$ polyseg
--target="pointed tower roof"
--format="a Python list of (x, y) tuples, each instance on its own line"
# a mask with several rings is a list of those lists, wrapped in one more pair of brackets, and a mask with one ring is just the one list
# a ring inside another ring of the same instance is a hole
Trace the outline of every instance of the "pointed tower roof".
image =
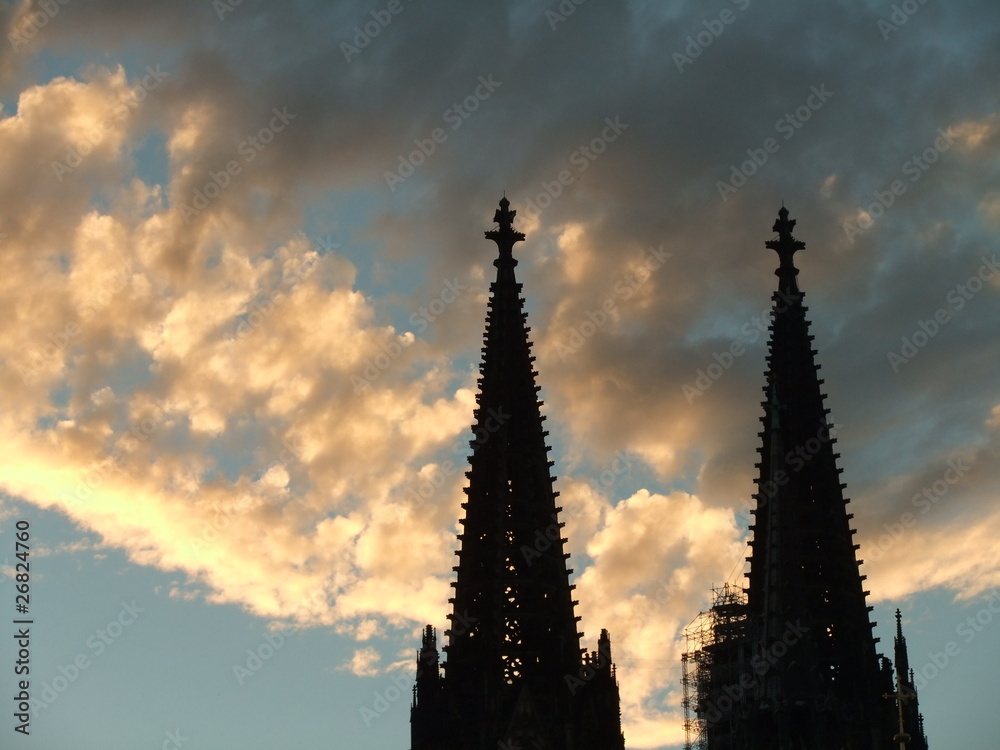
[(927, 750), (928, 745), (923, 726), (923, 718), (920, 712), (917, 692), (914, 682), (913, 673), (910, 668), (906, 640), (903, 634), (901, 611), (897, 609), (895, 614), (896, 620), (896, 632), (894, 644), (894, 654), (897, 690), (895, 696), (898, 710), (899, 732), (895, 739), (905, 742), (905, 750)]
[[(759, 634), (762, 649), (788, 650), (763, 677), (760, 713), (761, 731), (815, 748), (868, 747), (884, 726), (884, 683), (861, 576), (848, 512), (834, 446), (836, 442), (825, 405), (802, 293), (798, 286), (794, 255), (806, 246), (792, 235), (796, 223), (783, 205), (773, 228), (777, 236), (765, 244), (779, 255), (778, 287), (774, 294), (766, 377), (761, 454), (750, 562), (748, 607), (751, 629)], [(789, 636), (803, 629), (805, 636)]]
[[(494, 218), (497, 228), (484, 233), (498, 248), (496, 281), (491, 285), (476, 408), (468, 482), (454, 587), (443, 678), (438, 679), (440, 706), (437, 717), (430, 718), (419, 695), (413, 710), (413, 750), (496, 749), (500, 741), (512, 746), (611, 750), (622, 747), (616, 682), (585, 671), (572, 595), (559, 511), (538, 395), (521, 284), (516, 281), (513, 245), (526, 237), (512, 226), (516, 214), (504, 196)], [(419, 744), (416, 731), (436, 723), (442, 727), (436, 744)], [(610, 642), (601, 637), (610, 663)], [(599, 672), (611, 675), (611, 665), (607, 662)]]
[(910, 672), (906, 642), (902, 628), (902, 617), (900, 609), (896, 609), (895, 615), (896, 625), (896, 634), (894, 644), (894, 657), (896, 669), (905, 676), (908, 676)]
[[(454, 598), (455, 610), (447, 648), (449, 677), (465, 681), (470, 666), (477, 676), (488, 663), (491, 677), (507, 682), (522, 677), (535, 684), (554, 669), (561, 675), (579, 668), (581, 650), (574, 612), (561, 528), (549, 460), (535, 376), (521, 289), (514, 276), (513, 245), (525, 237), (512, 226), (515, 214), (504, 197), (494, 218), (499, 227), (484, 234), (498, 245), (497, 278), (491, 286), (475, 424), (465, 517)], [(455, 628), (456, 616), (475, 618), (468, 629)]]
[(859, 560), (834, 446), (836, 442), (820, 379), (794, 257), (806, 245), (791, 234), (796, 223), (783, 205), (773, 228), (776, 236), (764, 244), (779, 256), (768, 351), (757, 487), (745, 599), (725, 586), (708, 612), (701, 614), (685, 632), (690, 644), (682, 662), (687, 746), (703, 750), (808, 748), (812, 750), (888, 750), (903, 742), (909, 750), (927, 750), (913, 685), (898, 611), (895, 650), (899, 679), (894, 688), (891, 662), (877, 654)]

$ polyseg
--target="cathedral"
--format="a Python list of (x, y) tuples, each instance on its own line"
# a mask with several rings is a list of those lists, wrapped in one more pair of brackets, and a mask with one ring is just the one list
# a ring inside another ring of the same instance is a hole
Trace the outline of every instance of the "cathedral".
[[(760, 455), (747, 587), (717, 589), (713, 605), (688, 632), (689, 648), (682, 661), (688, 750), (928, 750), (898, 613), (893, 664), (877, 653), (860, 566), (832, 434), (793, 256), (806, 245), (791, 234), (795, 224), (783, 206), (767, 246), (779, 255), (764, 392)], [(434, 627), (426, 626), (418, 653), (411, 717), (411, 750), (623, 750), (619, 690), (608, 630), (601, 630), (595, 651), (583, 649), (555, 490), (521, 289), (515, 275), (514, 245), (526, 237), (512, 226), (515, 214), (504, 197), (485, 236), (497, 244), (496, 279), (490, 289), (469, 471), (449, 622), (441, 661)]]

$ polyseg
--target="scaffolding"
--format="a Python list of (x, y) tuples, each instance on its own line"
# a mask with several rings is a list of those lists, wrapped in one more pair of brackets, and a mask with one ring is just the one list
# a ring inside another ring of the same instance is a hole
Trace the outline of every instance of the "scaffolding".
[(748, 612), (745, 594), (741, 589), (727, 583), (720, 588), (713, 588), (713, 604), (707, 612), (701, 612), (685, 630), (686, 650), (682, 657), (682, 677), (685, 739), (685, 750), (720, 750), (736, 746), (736, 730), (740, 716), (745, 716), (754, 686), (750, 660), (751, 645), (748, 630)]

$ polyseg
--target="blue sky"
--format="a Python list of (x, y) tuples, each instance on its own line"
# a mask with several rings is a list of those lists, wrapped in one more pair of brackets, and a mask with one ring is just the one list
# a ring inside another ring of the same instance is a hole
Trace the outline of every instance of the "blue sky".
[[(31, 736), (16, 735), (11, 701), (0, 715), (0, 746), (33, 748), (407, 748), (408, 690), (421, 626), (444, 626), (494, 245), (482, 238), (504, 191), (527, 238), (517, 250), (588, 648), (603, 626), (612, 631), (628, 748), (678, 748), (683, 742), (679, 679), (684, 627), (708, 604), (711, 586), (741, 580), (767, 342), (759, 327), (775, 284), (771, 226), (783, 200), (808, 247), (797, 256), (882, 646), (891, 650), (894, 608), (901, 608), (931, 745), (993, 750), (992, 680), (1000, 666), (1000, 389), (996, 376), (1000, 228), (997, 9), (993, 3), (810, 2), (778, 8), (754, 1), (674, 2), (340, 3), (74, 0), (65, 4), (14, 2), (0, 6), (0, 252), (2, 256), (0, 358), (0, 601), (13, 622), (17, 522), (30, 524), (31, 608)], [(3, 695), (16, 694), (14, 638), (0, 648)]]

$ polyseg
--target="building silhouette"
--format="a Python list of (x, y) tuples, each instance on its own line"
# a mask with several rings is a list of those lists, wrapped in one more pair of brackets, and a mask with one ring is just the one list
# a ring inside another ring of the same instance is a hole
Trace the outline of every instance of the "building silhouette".
[(688, 629), (689, 646), (683, 660), (686, 725), (689, 749), (818, 750), (927, 750), (898, 615), (895, 654), (899, 680), (888, 659), (877, 654), (859, 559), (837, 459), (812, 340), (792, 255), (806, 246), (791, 234), (795, 224), (783, 206), (773, 228), (778, 236), (765, 244), (779, 256), (778, 285), (773, 297), (759, 461), (747, 589), (726, 586), (715, 591), (714, 605)]
[(914, 673), (910, 670), (905, 638), (902, 632), (902, 620), (900, 611), (896, 609), (896, 632), (894, 644), (894, 652), (897, 693), (897, 713), (900, 732), (909, 732), (906, 740), (906, 750), (928, 750), (928, 744), (924, 732), (923, 717), (919, 710), (916, 688), (914, 684)]
[(602, 629), (596, 652), (581, 649), (567, 559), (548, 452), (525, 314), (512, 249), (525, 235), (513, 229), (514, 213), (504, 197), (493, 219), (498, 226), (484, 235), (498, 244), (497, 273), (489, 299), (470, 461), (456, 573), (444, 663), (439, 662), (436, 631), (427, 625), (419, 652), (411, 715), (411, 750), (623, 750), (619, 694), (608, 632)]

